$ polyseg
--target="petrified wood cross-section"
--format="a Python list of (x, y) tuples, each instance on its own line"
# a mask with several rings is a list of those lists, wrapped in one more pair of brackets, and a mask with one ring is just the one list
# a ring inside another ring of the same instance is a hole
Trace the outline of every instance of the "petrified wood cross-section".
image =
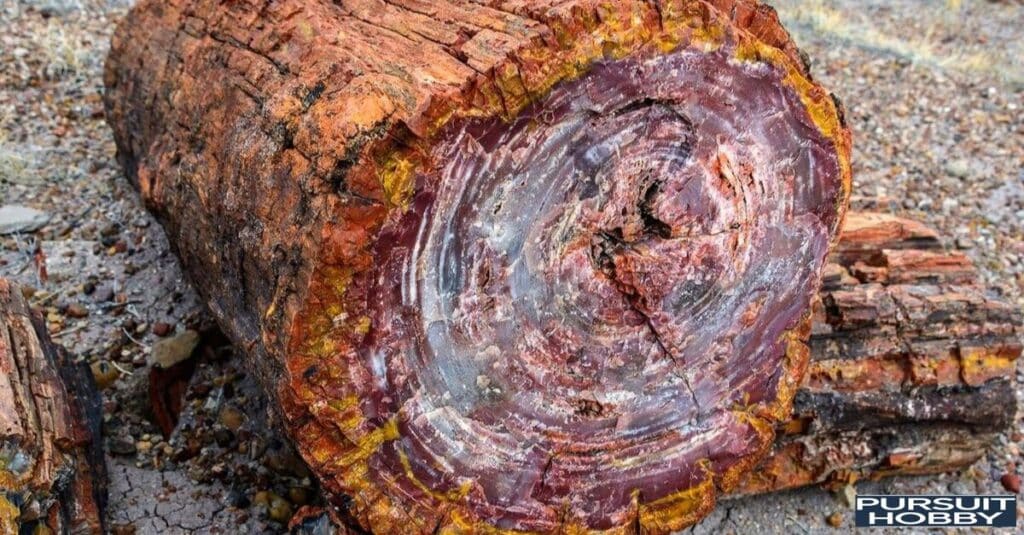
[(808, 309), (850, 193), (849, 134), (831, 96), (817, 85), (771, 8), (750, 0), (507, 2), (221, 1), (144, 1), (119, 25), (107, 66), (107, 105), (122, 163), (156, 214), (225, 331), (248, 353), (297, 444), (348, 521), (377, 533), (500, 531), (665, 533), (695, 522), (767, 452), (776, 422), (786, 417), (807, 359)]

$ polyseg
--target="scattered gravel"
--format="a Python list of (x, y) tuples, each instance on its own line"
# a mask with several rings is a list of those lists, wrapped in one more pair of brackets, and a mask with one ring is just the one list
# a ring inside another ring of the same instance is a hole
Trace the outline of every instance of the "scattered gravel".
[[(111, 478), (110, 523), (113, 533), (280, 533), (291, 513), (318, 495), (305, 467), (273, 426), (261, 395), (225, 342), (210, 337), (211, 323), (180, 271), (159, 226), (154, 223), (120, 173), (101, 106), (102, 66), (114, 22), (129, 2), (116, 0), (0, 0), (0, 199), (0, 224), (15, 222), (0, 238), (0, 275), (30, 286), (31, 302), (43, 310), (51, 334), (78, 358), (89, 362), (104, 389), (104, 421)], [(995, 294), (1024, 306), (1024, 44), (1024, 6), (1013, 2), (949, 0), (945, 9), (936, 0), (780, 0), (780, 12), (813, 61), (814, 74), (843, 99), (854, 132), (856, 205), (916, 218), (942, 230), (949, 243), (972, 257)], [(784, 533), (850, 529), (853, 519), (848, 490), (835, 496), (817, 488), (726, 502), (692, 533)], [(1019, 487), (1024, 430), (1018, 418), (1015, 428), (1002, 437), (983, 461), (961, 474), (858, 483), (855, 492), (918, 493), (1001, 493)], [(178, 427), (166, 437), (155, 414), (175, 413), (165, 397), (153, 395), (152, 382), (185, 392)], [(205, 333), (192, 355), (154, 353), (154, 347), (189, 332)], [(15, 221), (8, 206), (24, 206), (46, 215)]]

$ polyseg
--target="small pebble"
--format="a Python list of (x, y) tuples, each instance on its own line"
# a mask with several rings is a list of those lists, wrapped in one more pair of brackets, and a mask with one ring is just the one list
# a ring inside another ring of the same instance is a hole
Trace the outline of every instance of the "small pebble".
[(112, 301), (115, 295), (113, 290), (109, 287), (100, 287), (95, 291), (94, 296), (95, 301), (102, 303)]
[(1002, 486), (1008, 491), (1016, 494), (1020, 492), (1021, 482), (1020, 476), (1015, 473), (1005, 473), (1000, 479)]
[(186, 360), (191, 356), (200, 339), (198, 332), (191, 330), (186, 330), (174, 336), (157, 341), (152, 347), (152, 355), (154, 364), (166, 369)]
[(849, 484), (844, 486), (839, 493), (840, 500), (846, 507), (853, 508), (856, 502), (856, 498), (857, 494), (855, 485)]
[(291, 518), (292, 512), (292, 506), (283, 498), (271, 492), (265, 491), (261, 491), (256, 493), (252, 501), (257, 505), (263, 505), (267, 507), (268, 513), (271, 519), (281, 523), (286, 523)]
[(310, 489), (300, 486), (294, 486), (288, 489), (288, 498), (293, 504), (302, 505), (309, 503), (310, 499)]
[(173, 328), (170, 324), (163, 322), (155, 322), (152, 329), (153, 334), (159, 337), (165, 337), (172, 332)]
[(128, 440), (117, 438), (113, 438), (108, 443), (110, 452), (116, 455), (127, 456), (134, 455), (137, 450), (134, 442)]
[(230, 405), (225, 405), (220, 412), (220, 423), (226, 428), (234, 432), (238, 430), (246, 421), (246, 416), (238, 409)]
[(252, 504), (245, 494), (237, 490), (230, 490), (227, 499), (229, 505), (234, 508), (243, 509), (247, 508)]
[(131, 524), (115, 524), (110, 527), (110, 531), (112, 535), (136, 535), (136, 528)]
[(76, 303), (72, 303), (66, 308), (65, 313), (68, 317), (77, 318), (84, 318), (89, 315), (89, 311), (83, 305)]
[(285, 524), (291, 519), (292, 513), (292, 506), (285, 500), (273, 494), (269, 507), (269, 515), (271, 519), (280, 523)]
[(108, 362), (102, 360), (94, 362), (91, 366), (92, 373), (97, 385), (101, 389), (105, 389), (111, 386), (120, 376), (119, 371)]
[(970, 165), (968, 161), (963, 159), (960, 159), (949, 162), (946, 166), (946, 172), (951, 176), (962, 179), (967, 178), (970, 174)]
[(974, 491), (962, 480), (951, 482), (948, 488), (951, 493), (957, 495), (967, 495), (974, 494)]
[(827, 517), (827, 521), (829, 525), (835, 528), (841, 527), (843, 522), (843, 514), (839, 512), (835, 512)]

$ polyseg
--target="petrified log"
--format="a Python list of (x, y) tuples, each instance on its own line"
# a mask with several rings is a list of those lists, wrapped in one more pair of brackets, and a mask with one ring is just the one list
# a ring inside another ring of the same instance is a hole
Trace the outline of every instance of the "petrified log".
[(102, 533), (103, 509), (106, 499), (106, 473), (100, 436), (101, 412), (100, 398), (87, 364), (72, 362), (63, 350), (50, 341), (41, 317), (32, 313), (19, 290), (4, 279), (0, 279), (0, 428), (0, 533)]
[(862, 477), (944, 472), (966, 467), (982, 457), (995, 435), (1012, 424), (1016, 411), (1014, 383), (1017, 360), (1021, 354), (1022, 312), (987, 292), (970, 261), (960, 252), (945, 252), (935, 232), (919, 223), (881, 214), (850, 213), (838, 246), (825, 270), (824, 287), (816, 303), (809, 370), (795, 398), (793, 418), (782, 426), (771, 455), (742, 482), (736, 493), (755, 493), (823, 482), (843, 484)]
[(106, 104), (121, 163), (159, 219), (223, 330), (247, 353), (300, 450), (348, 521), (377, 534), (477, 530), (666, 532), (694, 523), (769, 450), (775, 425), (786, 417), (806, 362), (810, 304), (850, 194), (849, 135), (833, 97), (811, 81), (804, 62), (771, 8), (752, 0), (601, 1), (274, 1), (147, 0), (133, 9), (115, 33), (106, 73)]

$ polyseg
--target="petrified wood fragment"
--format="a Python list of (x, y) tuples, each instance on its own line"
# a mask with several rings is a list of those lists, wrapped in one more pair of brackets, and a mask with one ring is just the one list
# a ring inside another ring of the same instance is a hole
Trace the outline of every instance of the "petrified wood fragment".
[(849, 197), (849, 134), (831, 96), (811, 81), (805, 65), (771, 8), (752, 0), (500, 2), (151, 0), (141, 2), (118, 28), (106, 69), (106, 104), (123, 166), (157, 216), (225, 332), (247, 352), (299, 448), (349, 522), (376, 533), (514, 530), (557, 532), (664, 533), (695, 522), (767, 452), (778, 420), (786, 418), (806, 361), (810, 304)]
[(970, 261), (961, 253), (944, 251), (935, 232), (918, 223), (890, 216), (855, 212), (848, 215), (840, 242), (825, 271), (824, 286), (816, 306), (808, 374), (795, 399), (793, 419), (782, 426), (771, 456), (740, 485), (739, 493), (762, 492), (821, 482), (844, 483), (859, 477), (943, 472), (966, 467), (981, 457), (996, 434), (1012, 424), (1016, 406), (1013, 382), (1021, 350), (1022, 312), (986, 291)]
[(101, 420), (100, 399), (88, 367), (83, 363), (72, 363), (63, 350), (51, 342), (40, 317), (32, 313), (19, 290), (4, 279), (0, 279), (0, 533), (101, 533), (106, 490), (106, 476), (102, 447), (99, 437)]

